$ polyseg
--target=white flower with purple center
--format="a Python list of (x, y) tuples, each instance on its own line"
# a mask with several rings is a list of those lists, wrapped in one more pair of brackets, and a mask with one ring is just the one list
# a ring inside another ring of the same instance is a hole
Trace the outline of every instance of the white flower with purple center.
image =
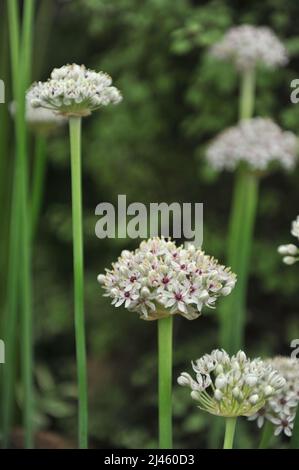
[(124, 250), (116, 263), (112, 264), (112, 269), (106, 270), (106, 274), (100, 274), (97, 279), (105, 291), (105, 296), (112, 298), (112, 304), (117, 307), (124, 305), (128, 310), (137, 312), (144, 320), (151, 320), (175, 314), (179, 314), (190, 320), (198, 317), (205, 306), (214, 307), (218, 297), (228, 295), (234, 287), (237, 277), (227, 268), (219, 264), (218, 261), (191, 245), (186, 248), (182, 246), (177, 247), (174, 242), (161, 238), (154, 238), (142, 242), (139, 248), (132, 252)]
[(293, 422), (295, 418), (295, 414), (292, 415), (288, 414), (281, 413), (279, 416), (271, 419), (271, 422), (276, 426), (274, 431), (274, 435), (277, 436), (283, 433), (287, 436), (291, 438), (294, 424)]
[(287, 436), (291, 436), (293, 427), (293, 423), (298, 405), (299, 401), (299, 360), (290, 358), (279, 356), (265, 362), (278, 371), (285, 378), (285, 385), (276, 395), (268, 398), (262, 410), (261, 410), (251, 417), (251, 420), (257, 420), (258, 427), (262, 427), (266, 420), (270, 422), (274, 425), (274, 434), (279, 436), (282, 432)]

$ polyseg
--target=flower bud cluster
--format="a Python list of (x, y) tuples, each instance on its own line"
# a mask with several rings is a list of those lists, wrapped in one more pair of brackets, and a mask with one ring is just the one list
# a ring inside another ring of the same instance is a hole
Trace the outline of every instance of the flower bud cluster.
[(214, 415), (226, 417), (249, 416), (253, 415), (264, 406), (266, 402), (270, 397), (274, 397), (285, 385), (285, 379), (269, 364), (259, 359), (250, 360), (242, 350), (231, 357), (223, 350), (215, 349), (211, 354), (207, 354), (193, 363), (192, 366), (195, 373), (195, 379), (192, 378), (190, 374), (183, 372), (178, 379), (179, 385), (191, 387), (191, 397), (198, 403), (198, 407)]
[(33, 107), (49, 109), (65, 116), (87, 116), (93, 111), (103, 106), (119, 103), (122, 98), (118, 89), (112, 85), (112, 79), (108, 74), (87, 69), (84, 65), (72, 64), (57, 68), (52, 71), (50, 79), (45, 82), (40, 82), (34, 83), (28, 92), (27, 97)]

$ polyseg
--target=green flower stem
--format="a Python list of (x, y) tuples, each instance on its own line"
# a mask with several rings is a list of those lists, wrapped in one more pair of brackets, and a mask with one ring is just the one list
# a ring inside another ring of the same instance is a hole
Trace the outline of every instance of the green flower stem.
[(19, 80), (19, 92), (17, 102), (17, 140), (19, 140), (19, 156), (21, 171), (21, 180), (20, 184), (21, 200), (21, 217), (22, 235), (20, 273), (21, 280), (22, 318), (22, 339), (21, 344), (23, 391), (24, 389), (24, 400), (23, 419), (25, 434), (25, 448), (33, 448), (34, 444), (33, 427), (34, 404), (33, 391), (33, 337), (32, 298), (31, 271), (31, 233), (29, 216), (28, 177), (27, 131), (25, 116), (25, 96), (30, 80), (31, 67), (33, 19), (34, 15), (34, 0), (25, 0), (24, 5), (22, 32), (21, 65), (21, 76)]
[(229, 353), (233, 353), (241, 348), (244, 340), (246, 301), (250, 256), (256, 211), (258, 196), (258, 179), (256, 175), (247, 170), (240, 168), (236, 176), (236, 181), (235, 190), (232, 207), (231, 220), (228, 249), (228, 264), (237, 275), (237, 283), (234, 289), (230, 295), (225, 301), (225, 308), (223, 312), (223, 321), (221, 335), (221, 339), (223, 346)]
[(41, 135), (36, 136), (35, 145), (34, 165), (32, 185), (31, 208), (31, 230), (33, 240), (36, 233), (41, 207), (43, 199), (43, 195), (45, 179), (46, 167), (46, 144), (47, 142), (45, 137)]
[(259, 449), (267, 449), (269, 446), (270, 441), (273, 436), (273, 425), (267, 419), (263, 427), (262, 437), (259, 445)]
[(243, 73), (241, 81), (239, 107), (240, 105), (239, 111), (239, 115), (240, 119), (250, 119), (253, 115), (254, 110), (255, 90), (255, 70), (251, 69)]
[(83, 238), (82, 215), (81, 163), (81, 118), (77, 117), (70, 117), (69, 121), (70, 133), (71, 159), (72, 195), (73, 254), (74, 272), (74, 293), (75, 315), (75, 326), (77, 367), (79, 398), (79, 444), (80, 448), (87, 448), (88, 444), (88, 410), (86, 356), (85, 332), (84, 311), (84, 293)]
[(19, 205), (19, 189), (17, 183), (19, 177), (16, 165), (15, 168), (11, 211), (10, 230), (9, 260), (8, 269), (7, 296), (4, 320), (4, 331), (6, 363), (4, 367), (3, 376), (2, 403), (2, 430), (3, 436), (2, 445), (3, 449), (8, 447), (10, 438), (13, 418), (13, 414), (15, 393), (14, 387), (15, 381), (16, 357), (16, 333), (17, 311), (18, 305), (16, 292), (18, 291), (19, 248), (20, 220)]
[[(4, 367), (3, 378), (2, 403), (2, 420), (3, 436), (2, 445), (4, 448), (8, 447), (12, 424), (14, 392), (15, 354), (17, 310), (17, 297), (16, 293), (18, 289), (19, 248), (20, 220), (20, 170), (19, 165), (15, 164), (14, 169), (11, 208), (9, 253), (8, 266), (7, 295), (4, 322), (4, 338), (6, 346), (6, 363)], [(18, 94), (17, 75), (19, 60), (19, 24), (16, 0), (11, 1), (7, 0), (7, 7), (9, 30), (10, 48), (13, 88), (14, 97)]]
[(172, 337), (173, 319), (171, 315), (167, 317), (158, 320), (158, 357), (159, 355), (158, 366), (159, 371), (158, 374), (159, 400), (159, 449), (172, 449)]
[(27, 136), (25, 118), (25, 93), (28, 86), (31, 67), (32, 28), (34, 9), (34, 0), (24, 0), (24, 13), (22, 29), (22, 43), (20, 43), (20, 28), (18, 14), (18, 5), (16, 0), (7, 0), (12, 74), (13, 92), (17, 105), (15, 123), (16, 145), (16, 157), (14, 174), (10, 236), (10, 254), (8, 278), (6, 318), (5, 323), (7, 357), (4, 376), (8, 378), (7, 383), (4, 379), (3, 402), (3, 437), (4, 445), (7, 446), (9, 440), (12, 421), (13, 408), (15, 359), (17, 308), (17, 298), (22, 312), (22, 360), (23, 394), (24, 398), (23, 413), (25, 436), (25, 447), (29, 448), (33, 447), (33, 401), (32, 378), (33, 365), (32, 356), (32, 310), (31, 287), (31, 262), (30, 229), (28, 221), (28, 197)]
[(236, 422), (237, 418), (226, 418), (225, 435), (223, 449), (232, 449), (233, 447), (234, 436), (235, 432)]
[[(10, 128), (9, 123), (9, 116), (7, 106), (0, 105), (0, 193), (1, 215), (3, 222), (0, 234), (0, 308), (3, 313), (5, 305), (5, 292), (7, 281), (8, 262), (9, 226), (9, 215), (11, 200), (10, 201), (11, 178), (11, 161), (8, 149)], [(1, 78), (5, 84), (5, 89), (6, 97), (9, 93), (9, 68), (8, 45), (8, 29), (6, 11), (6, 6), (5, 2), (1, 2), (0, 9), (0, 59), (0, 74)], [(2, 324), (3, 319), (1, 316), (1, 330), (0, 337), (3, 337)]]
[[(258, 196), (258, 176), (248, 169), (245, 164), (240, 166), (236, 173), (229, 227), (228, 244), (228, 264), (237, 275), (237, 282), (235, 287), (231, 294), (223, 303), (223, 308), (221, 314), (221, 344), (230, 354), (234, 353), (243, 346), (246, 311), (246, 299), (250, 256), (257, 204)], [(241, 83), (240, 100), (240, 119), (246, 119), (252, 117), (254, 106), (255, 84), (255, 75), (254, 70), (249, 70), (243, 74)]]
[(290, 445), (291, 449), (299, 449), (299, 415), (298, 406), (297, 408), (296, 415), (292, 434), (291, 443)]

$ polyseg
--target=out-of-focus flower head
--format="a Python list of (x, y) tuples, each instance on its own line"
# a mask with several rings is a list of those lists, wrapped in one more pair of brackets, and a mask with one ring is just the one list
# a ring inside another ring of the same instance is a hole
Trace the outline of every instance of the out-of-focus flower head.
[(272, 69), (285, 65), (288, 61), (288, 57), (287, 50), (271, 29), (267, 27), (258, 27), (250, 25), (244, 25), (230, 28), (222, 39), (211, 48), (211, 54), (218, 59), (231, 61), (239, 71), (251, 69), (259, 65)]
[[(283, 262), (288, 265), (292, 265), (293, 264), (299, 260), (299, 248), (294, 244), (288, 244), (284, 245), (279, 245), (278, 250), (279, 254), (283, 255)], [(291, 230), (291, 234), (299, 240), (299, 216), (297, 216), (297, 217), (292, 223)]]
[[(34, 108), (28, 99), (26, 99), (26, 121), (30, 129), (34, 132), (38, 134), (48, 135), (53, 133), (58, 128), (67, 123), (67, 118), (63, 116), (58, 114), (51, 110), (43, 108)], [(16, 103), (12, 102), (9, 107), (10, 113), (14, 118), (16, 111)]]
[(52, 71), (50, 79), (45, 82), (40, 82), (34, 83), (27, 93), (27, 97), (33, 107), (49, 109), (65, 116), (88, 116), (93, 111), (101, 107), (111, 104), (116, 104), (120, 102), (122, 98), (118, 89), (112, 85), (112, 80), (110, 76), (103, 72), (97, 72), (88, 69), (83, 65), (72, 64), (56, 68)]
[(267, 420), (274, 424), (274, 434), (278, 435), (283, 432), (286, 436), (291, 436), (297, 407), (299, 402), (299, 363), (298, 359), (278, 356), (266, 362), (279, 372), (285, 379), (285, 384), (278, 394), (267, 399), (265, 405), (255, 414), (248, 419), (252, 420), (256, 420), (259, 428), (261, 428)]
[(206, 156), (207, 160), (212, 167), (217, 170), (235, 170), (241, 163), (245, 164), (254, 171), (263, 171), (268, 170), (270, 165), (277, 163), (287, 170), (291, 169), (295, 166), (297, 154), (297, 138), (292, 132), (284, 131), (275, 123), (271, 119), (258, 117), (242, 121), (237, 125), (221, 132), (207, 148)]
[(97, 279), (105, 291), (105, 296), (112, 298), (112, 304), (117, 307), (124, 305), (128, 310), (136, 312), (145, 320), (153, 320), (175, 314), (180, 314), (190, 320), (199, 317), (203, 306), (214, 307), (217, 297), (228, 295), (235, 286), (236, 276), (227, 268), (219, 264), (215, 259), (208, 256), (202, 251), (190, 244), (186, 249), (182, 246), (177, 247), (173, 241), (158, 237), (141, 242), (140, 246), (134, 251), (124, 250), (116, 263), (112, 264), (112, 270), (106, 270), (106, 274), (100, 274)]
[(249, 416), (253, 415), (265, 405), (266, 400), (276, 395), (285, 385), (285, 379), (270, 365), (259, 359), (250, 360), (242, 350), (231, 357), (223, 350), (215, 349), (211, 354), (207, 354), (193, 363), (192, 366), (195, 373), (195, 380), (190, 374), (183, 372), (178, 379), (178, 383), (183, 386), (190, 387), (191, 391), (191, 396), (197, 403), (199, 408), (212, 414), (225, 417)]

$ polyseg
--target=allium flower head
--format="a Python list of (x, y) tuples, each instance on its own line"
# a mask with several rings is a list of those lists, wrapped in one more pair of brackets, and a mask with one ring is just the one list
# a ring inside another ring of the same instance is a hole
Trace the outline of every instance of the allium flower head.
[(222, 40), (214, 45), (211, 49), (211, 54), (216, 57), (222, 60), (227, 60), (232, 62), (238, 70), (242, 71), (251, 69), (258, 65), (273, 69), (280, 66), (284, 66), (288, 61), (288, 55), (285, 47), (277, 37), (272, 30), (267, 27), (258, 27), (250, 25), (244, 25), (231, 28), (224, 36)]
[(66, 116), (87, 116), (93, 111), (103, 106), (119, 103), (122, 98), (118, 89), (112, 85), (112, 80), (110, 76), (102, 72), (97, 72), (88, 69), (83, 65), (71, 64), (73, 65), (66, 65), (60, 68), (56, 68), (52, 71), (50, 79), (45, 82), (38, 82), (32, 85), (27, 94), (28, 99), (33, 107), (49, 109)]
[(259, 359), (250, 360), (242, 350), (235, 355), (231, 357), (223, 350), (217, 349), (197, 360), (191, 364), (196, 375), (194, 380), (189, 373), (183, 372), (178, 379), (178, 384), (191, 388), (191, 396), (198, 404), (199, 408), (217, 416), (229, 417), (246, 416), (250, 416), (254, 414), (265, 405), (266, 400), (270, 397), (274, 397), (285, 385), (285, 379), (270, 365)]
[[(32, 129), (34, 132), (48, 135), (54, 131), (59, 127), (67, 123), (67, 118), (56, 113), (51, 110), (43, 108), (34, 108), (31, 104), (27, 98), (26, 103), (26, 121), (30, 129)], [(9, 108), (11, 114), (14, 118), (16, 110), (16, 106), (15, 102), (12, 102)]]
[[(294, 244), (287, 244), (285, 245), (279, 245), (278, 250), (279, 254), (284, 255), (283, 260), (284, 264), (291, 265), (295, 263), (299, 260), (299, 248)], [(291, 234), (299, 240), (299, 216), (297, 216), (296, 221), (295, 219), (292, 223), (291, 230)]]
[(206, 153), (207, 159), (211, 166), (217, 170), (233, 170), (242, 162), (246, 164), (254, 171), (262, 171), (267, 170), (270, 164), (278, 163), (286, 169), (292, 169), (295, 165), (297, 149), (297, 141), (296, 137), (292, 132), (284, 131), (270, 119), (260, 117), (241, 121), (239, 124), (220, 133), (209, 146)]
[(267, 361), (267, 362), (283, 376), (285, 380), (285, 384), (278, 394), (267, 399), (265, 405), (255, 414), (248, 419), (252, 420), (256, 420), (259, 428), (261, 428), (267, 420), (275, 425), (274, 435), (278, 435), (282, 432), (288, 436), (292, 436), (293, 423), (296, 414), (296, 410), (299, 402), (299, 360), (290, 358), (279, 356)]
[(112, 298), (112, 304), (118, 307), (123, 305), (129, 310), (139, 313), (142, 319), (151, 320), (174, 314), (180, 314), (190, 320), (198, 317), (204, 306), (213, 307), (218, 297), (228, 295), (235, 285), (236, 277), (229, 269), (222, 266), (215, 259), (208, 256), (202, 251), (190, 244), (186, 249), (182, 246), (177, 247), (174, 242), (161, 238), (154, 238), (147, 241), (142, 241), (138, 249), (132, 252), (126, 250), (122, 252), (117, 262), (112, 265), (112, 269), (98, 276), (98, 281), (106, 291), (104, 295)]

